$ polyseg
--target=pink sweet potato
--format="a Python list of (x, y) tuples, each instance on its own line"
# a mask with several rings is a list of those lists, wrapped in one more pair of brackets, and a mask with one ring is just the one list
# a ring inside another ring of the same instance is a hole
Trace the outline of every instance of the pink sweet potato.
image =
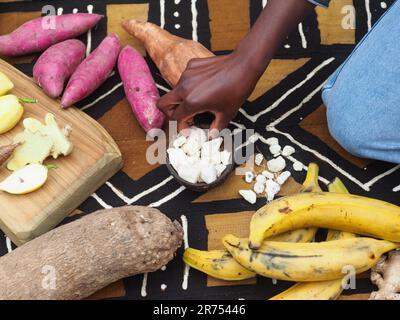
[(149, 68), (145, 60), (140, 53), (130, 46), (126, 46), (121, 52), (118, 61), (118, 68), (124, 87), (127, 98), (138, 121), (145, 131), (148, 132), (153, 129), (159, 129), (163, 126), (165, 118), (164, 114), (155, 106), (160, 98), (156, 85)]
[(57, 16), (48, 16), (39, 18), (26, 22), (10, 34), (6, 35), (0, 36), (0, 55), (9, 56), (17, 56), (44, 51), (52, 45), (59, 42), (76, 37), (86, 32), (97, 24), (102, 17), (101, 15), (93, 14), (77, 13), (79, 14), (68, 14)]
[(81, 63), (85, 57), (86, 47), (80, 40), (72, 39), (54, 45), (49, 48), (40, 56), (33, 69), (33, 76), (38, 85), (43, 88), (47, 95), (53, 98), (59, 97), (62, 93), (65, 83)]
[(101, 43), (78, 67), (71, 77), (62, 98), (61, 104), (64, 109), (87, 97), (96, 90), (99, 86), (105, 82), (111, 73), (117, 61), (120, 50), (120, 41), (116, 34), (111, 34), (104, 39)]

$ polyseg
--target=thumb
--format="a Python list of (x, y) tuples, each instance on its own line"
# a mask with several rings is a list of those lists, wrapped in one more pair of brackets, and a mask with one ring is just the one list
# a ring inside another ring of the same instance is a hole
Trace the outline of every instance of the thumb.
[(171, 117), (173, 113), (175, 108), (181, 103), (181, 99), (176, 90), (173, 90), (166, 94), (161, 97), (157, 104), (158, 109), (159, 109), (165, 114), (169, 117)]

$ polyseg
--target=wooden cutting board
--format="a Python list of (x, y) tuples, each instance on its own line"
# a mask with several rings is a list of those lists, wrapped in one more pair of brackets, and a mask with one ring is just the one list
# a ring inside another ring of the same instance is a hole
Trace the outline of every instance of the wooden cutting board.
[[(60, 127), (70, 124), (73, 128), (70, 138), (74, 146), (72, 154), (66, 157), (61, 157), (56, 160), (49, 158), (46, 163), (56, 164), (57, 168), (49, 171), (49, 178), (45, 185), (36, 192), (26, 195), (10, 195), (0, 191), (0, 227), (15, 244), (20, 245), (48, 231), (57, 225), (121, 168), (123, 163), (121, 154), (115, 142), (102, 126), (83, 112), (73, 107), (66, 110), (62, 110), (58, 101), (48, 97), (34, 81), (4, 61), (0, 59), (0, 71), (6, 74), (14, 84), (15, 88), (10, 92), (20, 98), (29, 98), (38, 100), (37, 104), (25, 104), (25, 112), (23, 118), (32, 117), (44, 122), (45, 113), (53, 113)], [(10, 144), (17, 133), (23, 131), (22, 120), (15, 129), (0, 136), (0, 146)], [(7, 177), (10, 173), (4, 166), (0, 171), (0, 181)]]

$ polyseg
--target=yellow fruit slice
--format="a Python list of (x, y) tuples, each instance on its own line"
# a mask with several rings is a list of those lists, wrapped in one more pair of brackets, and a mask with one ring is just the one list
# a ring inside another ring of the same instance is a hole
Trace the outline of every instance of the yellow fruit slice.
[(43, 186), (47, 180), (48, 176), (48, 167), (38, 164), (31, 164), (21, 169), (16, 171), (0, 183), (0, 190), (11, 194), (20, 195), (27, 194), (33, 192), (37, 190)]
[(13, 95), (8, 95), (0, 97), (0, 134), (6, 133), (15, 127), (21, 119), (23, 115), (24, 111), (23, 107), (20, 103), (18, 98)]
[(12, 90), (14, 86), (10, 79), (4, 74), (5, 73), (0, 72), (0, 96), (2, 96), (6, 94)]

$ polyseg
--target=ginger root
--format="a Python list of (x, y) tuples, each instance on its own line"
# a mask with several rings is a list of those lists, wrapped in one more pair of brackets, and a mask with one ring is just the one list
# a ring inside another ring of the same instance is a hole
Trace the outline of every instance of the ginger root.
[(400, 300), (400, 251), (391, 251), (388, 255), (381, 258), (371, 271), (371, 280), (374, 284), (378, 286), (379, 290), (371, 293), (369, 300)]
[(48, 113), (45, 117), (45, 125), (33, 118), (28, 118), (23, 121), (23, 124), (25, 131), (15, 136), (14, 140), (14, 144), (22, 144), (16, 148), (12, 157), (8, 163), (7, 168), (12, 171), (17, 170), (29, 164), (37, 163), (42, 164), (45, 159), (51, 155), (55, 160), (61, 155), (67, 156), (72, 152), (73, 146), (68, 137), (71, 131), (71, 127), (67, 125), (64, 129), (60, 129), (53, 114)]

